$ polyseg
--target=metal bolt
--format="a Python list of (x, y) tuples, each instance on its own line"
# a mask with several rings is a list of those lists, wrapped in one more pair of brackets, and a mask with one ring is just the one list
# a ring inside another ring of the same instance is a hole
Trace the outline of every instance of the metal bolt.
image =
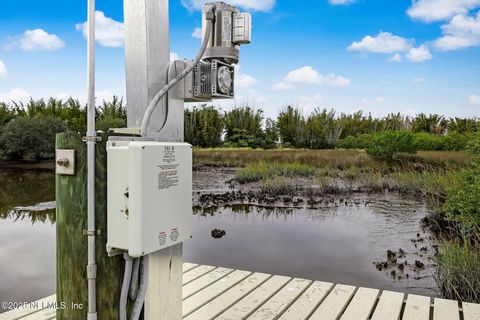
[(65, 158), (63, 158), (56, 161), (57, 165), (64, 167), (68, 167), (69, 165), (69, 159)]

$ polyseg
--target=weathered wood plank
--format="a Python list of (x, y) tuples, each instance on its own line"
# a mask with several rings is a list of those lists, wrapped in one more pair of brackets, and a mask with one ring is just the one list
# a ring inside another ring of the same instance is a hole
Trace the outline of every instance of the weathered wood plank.
[(371, 320), (398, 320), (400, 316), (404, 300), (404, 294), (396, 292), (388, 291), (383, 291), (372, 316)]
[(212, 266), (210, 266), (202, 265), (198, 267), (183, 274), (183, 284), (184, 286), (189, 283), (202, 276), (210, 272), (216, 268)]
[(460, 320), (460, 313), (458, 303), (458, 301), (435, 298), (434, 301), (434, 311), (433, 320)]
[(18, 319), (27, 320), (50, 320), (55, 318), (57, 312), (55, 308), (50, 308), (52, 309), (45, 309), (25, 317), (20, 318)]
[(462, 303), (463, 312), (464, 320), (480, 320), (480, 304), (467, 303), (463, 302), (465, 303)]
[(273, 296), (251, 315), (248, 319), (251, 320), (263, 320), (276, 319), (283, 314), (298, 296), (302, 294), (305, 289), (310, 285), (311, 281), (303, 279), (294, 279), (291, 281), (278, 292)]
[(379, 289), (363, 288), (359, 288), (355, 294), (341, 318), (341, 320), (365, 320), (369, 319), (374, 307), (378, 297), (379, 293)]
[(254, 273), (247, 278), (224, 293), (211, 301), (196, 311), (185, 318), (185, 320), (202, 320), (213, 319), (233, 305), (264, 282), (271, 277), (271, 275), (262, 273)]
[(20, 319), (26, 316), (40, 311), (56, 303), (56, 295), (52, 295), (47, 297), (31, 303), (27, 305), (23, 308), (14, 309), (1, 314), (0, 315), (0, 320), (15, 320)]
[(338, 319), (341, 314), (345, 309), (350, 301), (355, 292), (356, 287), (347, 285), (337, 284), (333, 289), (326, 298), (321, 304), (315, 311), (309, 320), (334, 320)]
[(286, 311), (278, 320), (303, 320), (307, 319), (312, 314), (316, 307), (320, 304), (330, 291), (333, 288), (334, 284), (325, 282), (315, 281), (310, 286)]
[(411, 294), (408, 295), (403, 316), (403, 320), (429, 320), (430, 312), (430, 304), (431, 298), (429, 297), (422, 296)]
[(197, 265), (199, 264), (189, 263), (183, 263), (183, 267), (182, 269), (183, 273), (185, 273), (199, 266)]
[(214, 270), (195, 280), (183, 286), (183, 291), (182, 300), (187, 298), (222, 278), (235, 270), (232, 269), (219, 267)]
[(184, 300), (183, 299), (183, 304), (182, 317), (186, 317), (190, 314), (215, 298), (249, 276), (252, 272), (238, 270), (233, 272), (222, 278), (218, 281), (198, 292), (194, 295)]
[(268, 280), (241, 300), (227, 310), (216, 318), (218, 320), (236, 320), (245, 319), (286, 284), (292, 278), (281, 276), (273, 276)]

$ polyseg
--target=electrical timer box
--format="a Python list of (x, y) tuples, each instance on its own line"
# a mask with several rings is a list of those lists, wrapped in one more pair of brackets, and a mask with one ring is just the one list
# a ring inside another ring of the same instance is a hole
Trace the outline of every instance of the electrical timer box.
[(192, 219), (192, 146), (185, 143), (165, 143), (150, 141), (108, 141), (107, 146), (108, 162), (107, 181), (108, 185), (107, 204), (107, 251), (112, 255), (126, 250), (131, 257), (139, 257), (185, 241), (191, 237)]

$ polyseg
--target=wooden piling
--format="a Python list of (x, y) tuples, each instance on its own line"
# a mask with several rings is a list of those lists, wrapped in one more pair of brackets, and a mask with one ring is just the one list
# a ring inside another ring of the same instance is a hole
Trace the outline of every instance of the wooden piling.
[[(81, 134), (64, 133), (56, 135), (56, 149), (75, 149), (75, 175), (56, 175), (56, 222), (57, 298), (57, 319), (84, 320), (87, 316), (87, 281), (86, 277), (87, 255), (87, 237), (83, 234), (87, 227), (87, 148)], [(124, 263), (122, 256), (108, 257), (106, 252), (107, 230), (107, 161), (106, 141), (109, 137), (105, 134), (101, 134), (102, 141), (96, 143), (96, 178), (95, 183), (96, 193), (95, 198), (96, 228), (99, 232), (96, 239), (97, 281), (97, 301), (98, 319), (118, 319), (118, 304), (123, 277)]]

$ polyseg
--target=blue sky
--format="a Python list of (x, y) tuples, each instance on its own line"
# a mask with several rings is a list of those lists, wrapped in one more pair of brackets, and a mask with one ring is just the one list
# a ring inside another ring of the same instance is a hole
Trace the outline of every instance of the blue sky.
[[(288, 104), (296, 105), (308, 113), (316, 107), (333, 108), (340, 112), (351, 112), (361, 109), (376, 115), (384, 115), (390, 112), (413, 114), (420, 112), (444, 114), (448, 116), (480, 116), (480, 0), (295, 0), (227, 0), (253, 14), (253, 43), (241, 48), (241, 60), (237, 75), (237, 104), (248, 104), (262, 107), (268, 116), (273, 117)], [(86, 80), (85, 63), (86, 42), (82, 32), (82, 25), (86, 16), (86, 1), (63, 1), (3, 0), (0, 15), (0, 100), (24, 100), (31, 96), (35, 98), (73, 96), (85, 101)], [(97, 0), (97, 99), (109, 99), (112, 94), (123, 96), (125, 91), (123, 39), (123, 1)], [(193, 58), (201, 41), (195, 36), (195, 29), (201, 26), (200, 0), (170, 0), (171, 52), (180, 58)], [(234, 104), (230, 101), (216, 102), (226, 110)]]

